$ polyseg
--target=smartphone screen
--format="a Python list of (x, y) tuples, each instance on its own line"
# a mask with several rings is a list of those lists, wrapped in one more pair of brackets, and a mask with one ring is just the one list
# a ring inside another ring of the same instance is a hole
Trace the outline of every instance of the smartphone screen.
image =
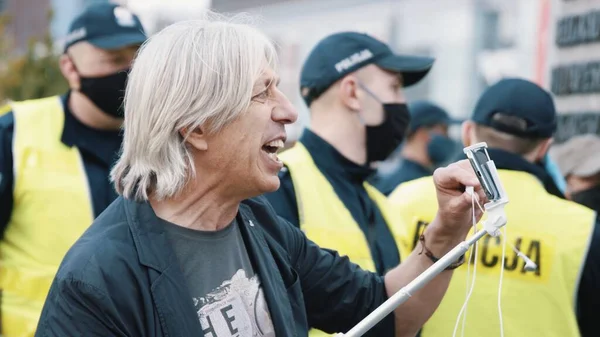
[(497, 200), (501, 198), (499, 189), (495, 183), (489, 168), (487, 164), (490, 160), (490, 159), (484, 147), (480, 148), (471, 150), (472, 156), (469, 156), (469, 159), (474, 170), (486, 194), (487, 198), (491, 201)]

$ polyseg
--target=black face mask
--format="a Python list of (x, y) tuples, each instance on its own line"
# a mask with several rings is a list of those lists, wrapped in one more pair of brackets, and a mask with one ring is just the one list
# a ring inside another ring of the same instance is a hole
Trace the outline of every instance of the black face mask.
[(571, 200), (592, 209), (600, 213), (600, 186), (596, 186), (589, 189), (574, 193), (571, 196)]
[(80, 92), (90, 99), (97, 107), (105, 113), (113, 117), (121, 118), (124, 116), (123, 103), (125, 88), (129, 70), (128, 69), (103, 77), (84, 77), (80, 76)]
[(410, 115), (406, 104), (402, 103), (383, 103), (382, 100), (363, 84), (358, 81), (358, 85), (382, 105), (385, 117), (384, 121), (380, 125), (374, 126), (366, 125), (366, 145), (367, 163), (385, 160), (402, 142), (408, 129), (410, 121)]
[(394, 103), (382, 103), (385, 116), (385, 119), (382, 124), (375, 126), (366, 126), (366, 139), (367, 163), (385, 160), (402, 142), (408, 129), (410, 119), (410, 115), (406, 104)]

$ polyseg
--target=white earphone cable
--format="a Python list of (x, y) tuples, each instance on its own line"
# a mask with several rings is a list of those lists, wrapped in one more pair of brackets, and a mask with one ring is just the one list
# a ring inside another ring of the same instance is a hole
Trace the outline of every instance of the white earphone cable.
[[(471, 259), (469, 255), (469, 259), (467, 265), (466, 285), (465, 290), (465, 302), (468, 297), (469, 299), (469, 295), (471, 284), (471, 267), (470, 269), (471, 263)], [(468, 310), (468, 307), (466, 307), (464, 313), (462, 317), (461, 336), (462, 337), (464, 337), (464, 332), (465, 328), (466, 318)]]
[[(503, 276), (505, 265), (506, 249), (507, 241), (506, 243), (507, 235), (507, 231), (506, 226), (503, 226), (502, 258), (499, 283), (497, 303), (499, 316), (500, 332), (500, 337), (504, 337), (503, 322), (501, 302), (502, 290), (503, 280)], [(485, 212), (483, 208), (478, 201), (475, 201), (482, 212)], [(516, 252), (519, 251), (511, 244), (512, 249)], [(473, 220), (475, 220), (475, 216), (473, 212)]]
[[(479, 243), (475, 242), (474, 247), (471, 248), (471, 253), (468, 257), (467, 270), (467, 288), (466, 286), (467, 291), (465, 300), (461, 309), (458, 315), (455, 325), (453, 333), (453, 337), (455, 337), (457, 332), (458, 327), (462, 315), (462, 323), (461, 336), (464, 336), (466, 318), (467, 314), (467, 309), (468, 303), (473, 291), (475, 283), (476, 278), (477, 264), (477, 257), (478, 244)], [(473, 233), (477, 232), (477, 223), (475, 215), (475, 203), (480, 204), (475, 199), (475, 195), (472, 189), (471, 191), (472, 205), (472, 213)], [(470, 276), (470, 265), (474, 255), (475, 258), (474, 261), (473, 273), (472, 277), (471, 282), (469, 282)]]
[(504, 337), (503, 322), (503, 318), (501, 304), (502, 288), (504, 268), (505, 268), (506, 241), (507, 235), (506, 230), (506, 226), (507, 225), (503, 226), (502, 260), (501, 267), (499, 284), (498, 293), (498, 309), (500, 328), (500, 337)]

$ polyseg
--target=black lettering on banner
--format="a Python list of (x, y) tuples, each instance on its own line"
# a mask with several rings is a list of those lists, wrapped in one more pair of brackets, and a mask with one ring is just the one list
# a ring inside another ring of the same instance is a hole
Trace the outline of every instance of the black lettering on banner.
[[(491, 260), (488, 260), (487, 256), (488, 254), (488, 249), (490, 240), (494, 237), (487, 235), (483, 238), (483, 246), (481, 258), (481, 262), (484, 266), (489, 267), (493, 267), (497, 264), (499, 259), (497, 256), (493, 255)], [(495, 237), (496, 245), (500, 245), (500, 239), (499, 237)]]
[(209, 333), (210, 333), (212, 337), (217, 337), (213, 324), (211, 320), (210, 316), (206, 316), (207, 321), (209, 326), (207, 329), (203, 329), (203, 336), (205, 336)]
[[(513, 244), (516, 249), (522, 252), (530, 258), (537, 266), (536, 271), (529, 271), (525, 270), (525, 261), (516, 254), (507, 243), (506, 254), (504, 262), (504, 270), (510, 272), (519, 270), (523, 274), (531, 272), (536, 276), (541, 276), (541, 240), (531, 240), (528, 244), (524, 242), (523, 237), (516, 237)], [(499, 248), (503, 247), (501, 236), (493, 237), (487, 234), (480, 242), (478, 250), (480, 250), (480, 260), (484, 267), (495, 268), (501, 261), (501, 253), (497, 254), (490, 251), (490, 245), (494, 245)], [(419, 220), (416, 225), (412, 249), (415, 249), (419, 241), (419, 238), (429, 223), (421, 220)], [(475, 255), (471, 253), (471, 263), (475, 263)], [(526, 245), (526, 252), (521, 248)]]
[[(541, 240), (531, 240), (527, 246), (527, 250), (526, 252), (521, 249), (523, 245), (523, 240), (521, 237), (517, 237), (514, 243), (515, 248), (529, 257), (539, 267), (534, 271), (529, 271), (525, 270), (525, 261), (522, 259), (507, 245), (504, 266), (504, 271), (516, 271), (520, 263), (522, 265), (519, 269), (522, 274), (529, 272), (533, 273), (537, 276), (541, 276)], [(492, 268), (496, 267), (500, 261), (500, 254), (489, 252), (490, 246), (492, 244), (500, 248), (502, 247), (500, 236), (496, 237), (492, 237), (488, 235), (482, 239), (481, 258), (481, 262), (485, 267)]]
[[(533, 240), (530, 244), (526, 254), (537, 266), (535, 273), (536, 277), (541, 275), (541, 242), (537, 240)], [(524, 264), (521, 271), (524, 275), (527, 271), (525, 269), (525, 265)]]
[(416, 247), (419, 240), (420, 236), (424, 231), (426, 227), (429, 223), (421, 220), (420, 219), (417, 223), (417, 228), (416, 226), (415, 234), (413, 240), (412, 247), (413, 251)]
[(591, 62), (563, 65), (552, 68), (551, 89), (556, 96), (564, 96), (576, 94), (583, 94), (600, 93), (600, 61), (589, 61)]
[(569, 47), (584, 44), (592, 43), (600, 41), (600, 11), (595, 10), (590, 12), (564, 17), (557, 22), (556, 31), (556, 40), (555, 42), (558, 47)]
[(237, 333), (238, 329), (233, 327), (232, 322), (235, 320), (235, 316), (229, 316), (227, 312), (233, 309), (233, 308), (231, 304), (221, 309), (220, 310), (229, 328), (231, 334), (233, 335)]
[(592, 111), (588, 112), (569, 113), (567, 114), (559, 113), (557, 117), (557, 130), (554, 136), (555, 143), (559, 144), (564, 142), (573, 136), (590, 133), (600, 135), (600, 111)]

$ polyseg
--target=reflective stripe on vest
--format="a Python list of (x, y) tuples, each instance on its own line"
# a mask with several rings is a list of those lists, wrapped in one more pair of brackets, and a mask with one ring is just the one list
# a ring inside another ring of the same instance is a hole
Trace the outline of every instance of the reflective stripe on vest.
[(59, 96), (35, 100), (11, 103), (15, 120), (13, 147), (13, 154), (15, 178), (14, 183), (14, 205), (9, 223), (0, 244), (1, 263), (0, 268), (0, 286), (3, 292), (1, 308), (3, 333), (4, 337), (21, 336), (33, 336), (45, 298), (58, 267), (66, 252), (92, 222), (94, 217), (86, 174), (77, 148), (64, 145), (61, 140), (64, 123), (64, 112)]
[[(510, 199), (506, 207), (507, 219), (507, 240), (532, 259), (540, 268), (536, 271), (525, 271), (523, 262), (507, 244), (502, 293), (503, 328), (505, 336), (517, 336), (574, 337), (579, 335), (575, 312), (575, 303), (580, 275), (590, 241), (596, 216), (595, 212), (579, 205), (548, 194), (535, 176), (524, 172), (499, 170), (499, 175)], [(483, 336), (496, 336), (500, 333), (497, 303), (498, 285), (501, 265), (502, 239), (488, 236), (479, 241), (477, 256), (477, 274), (474, 289), (468, 305), (464, 336), (468, 337)], [(409, 239), (415, 246), (419, 235), (427, 224), (432, 221), (437, 210), (437, 202), (434, 185), (430, 176), (401, 184), (390, 196), (391, 204), (397, 206), (409, 227)], [(455, 270), (448, 290), (437, 310), (423, 328), (421, 336), (451, 336), (459, 312), (466, 298), (467, 265)]]
[[(365, 235), (344, 204), (337, 196), (332, 186), (315, 164), (310, 154), (304, 146), (298, 142), (291, 148), (283, 152), (279, 156), (289, 170), (293, 183), (297, 200), (299, 217), (301, 228), (310, 240), (325, 248), (335, 249), (342, 255), (348, 256), (351, 261), (370, 271), (375, 271), (374, 264)], [(395, 238), (401, 259), (407, 257), (410, 253), (408, 241), (400, 241), (408, 236), (408, 235), (400, 217), (389, 210), (387, 198), (373, 187), (366, 183), (364, 185), (370, 197), (377, 205)], [(311, 337), (328, 335), (313, 328), (310, 333)]]

